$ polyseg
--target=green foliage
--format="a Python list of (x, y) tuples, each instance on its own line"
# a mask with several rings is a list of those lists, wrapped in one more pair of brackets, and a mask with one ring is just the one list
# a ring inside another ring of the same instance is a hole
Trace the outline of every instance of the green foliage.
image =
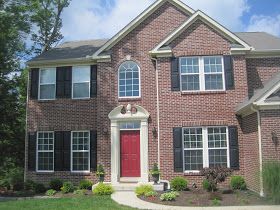
[(181, 177), (176, 177), (172, 179), (170, 183), (172, 191), (173, 190), (178, 191), (182, 191), (187, 189), (188, 182), (185, 178)]
[(111, 195), (114, 191), (113, 187), (112, 186), (112, 185), (101, 183), (99, 183), (93, 190), (93, 194), (96, 195)]
[(63, 182), (59, 179), (52, 179), (49, 184), (50, 188), (57, 191), (60, 191), (62, 186), (63, 186)]
[(162, 201), (172, 201), (176, 199), (177, 196), (178, 198), (179, 194), (179, 193), (175, 191), (170, 191), (172, 192), (169, 192), (161, 194), (160, 199)]
[(0, 180), (0, 187), (3, 188), (7, 188), (5, 189), (10, 190), (10, 185), (7, 179), (3, 179), (5, 180)]
[(28, 181), (24, 182), (24, 190), (30, 190), (35, 191), (35, 187), (36, 183), (35, 182), (31, 180), (26, 180)]
[(216, 191), (217, 189), (216, 188), (212, 189), (212, 187), (208, 180), (204, 179), (206, 180), (203, 180), (202, 185), (204, 190), (208, 191), (208, 192), (212, 191)]
[(72, 182), (68, 181), (69, 182), (64, 182), (62, 187), (61, 188), (61, 192), (65, 194), (68, 193), (74, 192), (75, 188)]
[(154, 191), (151, 191), (147, 192), (143, 195), (146, 197), (155, 197), (159, 194), (158, 193)]
[(103, 167), (103, 165), (99, 164), (97, 167), (96, 175), (99, 176), (105, 175), (105, 171)]
[(79, 190), (75, 190), (73, 193), (77, 195), (85, 195), (87, 190), (85, 189), (77, 189)]
[(212, 193), (216, 188), (217, 190), (217, 184), (220, 183), (224, 182), (227, 177), (231, 175), (232, 171), (233, 170), (225, 167), (216, 167), (214, 168), (203, 168), (200, 172), (200, 174), (204, 176), (209, 183), (212, 190)]
[(137, 186), (135, 190), (135, 194), (138, 196), (145, 196), (146, 193), (153, 192), (154, 190), (152, 186), (152, 185), (147, 184), (145, 185), (141, 185)]
[(212, 200), (212, 205), (216, 206), (220, 206), (221, 205), (221, 201), (220, 200), (215, 198), (215, 199)]
[(264, 164), (263, 171), (263, 178), (264, 186), (265, 190), (272, 199), (275, 204), (280, 204), (280, 162), (278, 161), (274, 161), (272, 162), (268, 162)]
[(9, 185), (14, 191), (18, 191), (23, 189), (24, 187), (23, 173), (23, 169), (18, 167), (10, 169), (9, 169), (2, 180), (2, 183), (3, 181), (6, 185), (10, 184)]
[(160, 169), (159, 171), (158, 164), (156, 163), (154, 163), (153, 167), (150, 171), (150, 174), (153, 175), (159, 175), (160, 173)]
[(35, 193), (45, 193), (46, 191), (46, 186), (45, 188), (44, 184), (40, 183), (36, 183), (35, 186), (35, 190), (34, 188)]
[(246, 190), (246, 184), (245, 179), (241, 176), (232, 176), (230, 181), (230, 185), (233, 190)]
[(91, 181), (87, 180), (81, 180), (79, 184), (79, 189), (86, 189), (91, 190), (93, 183)]
[(53, 196), (58, 192), (56, 190), (50, 189), (46, 191), (45, 195), (48, 196)]

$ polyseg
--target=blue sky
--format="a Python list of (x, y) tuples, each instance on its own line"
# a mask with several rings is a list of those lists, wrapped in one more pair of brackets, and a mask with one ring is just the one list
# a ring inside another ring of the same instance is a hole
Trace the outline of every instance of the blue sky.
[[(146, 8), (156, 0), (72, 0), (70, 7), (66, 8), (63, 14), (63, 25), (62, 32), (64, 36), (64, 41), (103, 38), (110, 38)], [(280, 0), (181, 0), (185, 3), (197, 11), (198, 8), (234, 32), (239, 31), (264, 31), (280, 37)]]

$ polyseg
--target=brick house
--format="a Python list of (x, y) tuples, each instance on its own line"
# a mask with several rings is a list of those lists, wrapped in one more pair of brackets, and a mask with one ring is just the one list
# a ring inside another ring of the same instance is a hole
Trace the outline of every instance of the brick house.
[(127, 181), (149, 182), (149, 169), (157, 162), (162, 172), (161, 180), (169, 180), (175, 176), (185, 176), (191, 182), (201, 183), (202, 178), (198, 172), (202, 167), (225, 166), (234, 169), (234, 173), (244, 176), (250, 189), (263, 194), (263, 186), (260, 174), (264, 162), (268, 160), (280, 160), (278, 141), (280, 130), (280, 39), (265, 33), (233, 33), (200, 11), (195, 11), (178, 0), (158, 0), (109, 40), (96, 40), (67, 42), (29, 61), (28, 65), (30, 69), (27, 108), (26, 161), (25, 178), (45, 183), (54, 178), (77, 182), (82, 179), (96, 180), (95, 171), (98, 164), (102, 164), (106, 172), (105, 180), (114, 184)]

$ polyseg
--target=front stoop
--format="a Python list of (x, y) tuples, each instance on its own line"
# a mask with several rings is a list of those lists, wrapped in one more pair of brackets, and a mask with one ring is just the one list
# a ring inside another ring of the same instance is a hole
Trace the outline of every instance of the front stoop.
[[(148, 184), (152, 185), (155, 191), (163, 191), (164, 189), (164, 185), (165, 184), (161, 183), (154, 185), (154, 183), (153, 182), (147, 183), (132, 183), (126, 182), (128, 183), (122, 182), (115, 184), (112, 185), (115, 191), (135, 191), (136, 187), (142, 184)], [(94, 189), (98, 183), (94, 185), (91, 187)], [(109, 182), (104, 182), (104, 184), (112, 184)]]

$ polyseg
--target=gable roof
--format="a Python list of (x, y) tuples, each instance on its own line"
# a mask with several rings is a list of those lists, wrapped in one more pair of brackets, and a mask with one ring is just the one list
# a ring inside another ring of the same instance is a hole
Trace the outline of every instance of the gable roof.
[(254, 95), (249, 99), (246, 100), (240, 104), (238, 106), (236, 109), (237, 114), (241, 114), (245, 111), (250, 108), (251, 105), (258, 105), (256, 106), (263, 105), (269, 105), (275, 101), (279, 103), (280, 106), (280, 98), (278, 94), (278, 92), (280, 88), (280, 72), (277, 73), (277, 74), (272, 77), (272, 79), (271, 79), (265, 83), (263, 88), (256, 91)]
[(237, 32), (235, 34), (247, 43), (253, 47), (255, 51), (280, 50), (280, 38), (264, 32)]
[(232, 49), (239, 50), (241, 49), (246, 50), (251, 50), (251, 48), (248, 44), (233, 33), (211, 18), (204, 13), (202, 11), (198, 10), (187, 20), (180, 26), (175, 30), (160, 43), (151, 51), (150, 50), (150, 54), (156, 54), (160, 53), (161, 48), (169, 44), (189, 27), (197, 20), (200, 19), (211, 27), (218, 31), (226, 37), (239, 45), (236, 46), (240, 45), (240, 47), (235, 47)]
[(179, 0), (157, 0), (150, 6), (139, 15), (126, 26), (115, 35), (104, 45), (96, 52), (93, 54), (93, 58), (98, 57), (102, 52), (110, 49), (111, 48), (130, 32), (134, 29), (142, 22), (152, 13), (166, 2), (168, 2), (174, 5), (178, 8), (185, 12), (187, 14), (192, 15), (194, 12), (194, 10)]
[(94, 40), (90, 40), (78, 41), (66, 42), (48, 51), (43, 53), (27, 62), (28, 65), (32, 64), (41, 63), (49, 61), (57, 61), (70, 59), (74, 59), (79, 60), (86, 59), (87, 56), (91, 55), (97, 51), (102, 46), (109, 40), (107, 39), (98, 39)]

